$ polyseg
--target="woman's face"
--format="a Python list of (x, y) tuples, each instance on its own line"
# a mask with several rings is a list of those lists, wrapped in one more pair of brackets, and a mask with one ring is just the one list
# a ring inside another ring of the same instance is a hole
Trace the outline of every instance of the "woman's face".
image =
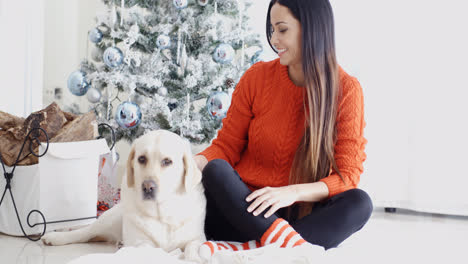
[(272, 26), (272, 33), (270, 41), (277, 51), (280, 58), (280, 63), (283, 65), (289, 66), (297, 64), (301, 65), (301, 27), (300, 23), (292, 14), (290, 10), (286, 7), (277, 3), (272, 6), (270, 13), (270, 22)]

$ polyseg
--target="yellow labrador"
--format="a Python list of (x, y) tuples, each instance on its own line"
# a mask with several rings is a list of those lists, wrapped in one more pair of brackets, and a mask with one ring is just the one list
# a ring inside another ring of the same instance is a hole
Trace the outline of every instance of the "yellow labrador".
[(149, 245), (161, 248), (168, 252), (172, 251), (178, 248), (184, 249), (185, 259), (200, 262), (198, 251), (201, 244), (206, 241), (204, 227), (206, 200), (201, 182), (201, 173), (194, 162), (190, 149), (190, 145), (177, 135), (171, 132), (163, 130), (158, 130), (146, 134), (134, 141), (128, 158), (126, 180), (122, 181), (121, 203), (106, 211), (97, 221), (90, 225), (80, 229), (68, 232), (52, 232), (45, 235), (41, 240), (47, 245), (61, 245), (75, 243), (97, 241), (122, 242), (124, 246), (136, 246)]

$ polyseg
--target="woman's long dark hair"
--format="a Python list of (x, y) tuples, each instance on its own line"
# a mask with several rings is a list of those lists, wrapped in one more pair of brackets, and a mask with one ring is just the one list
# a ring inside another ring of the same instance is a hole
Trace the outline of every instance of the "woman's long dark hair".
[[(328, 0), (272, 0), (269, 5), (266, 24), (266, 32), (269, 44), (276, 51), (270, 42), (272, 35), (272, 29), (270, 13), (273, 4), (279, 4), (288, 8), (296, 19), (300, 22), (302, 35), (302, 68), (305, 79), (306, 97), (308, 104), (308, 110), (304, 100), (304, 107), (307, 114), (304, 134), (301, 143), (296, 151), (289, 178), (289, 184), (309, 183), (318, 181), (328, 176), (332, 167), (343, 178), (336, 164), (334, 156), (334, 147), (336, 139), (336, 123), (338, 108), (339, 92), (339, 71), (336, 59), (335, 42), (334, 21), (332, 9)], [(309, 213), (312, 208), (311, 203), (300, 203), (298, 215), (293, 216), (299, 218)]]

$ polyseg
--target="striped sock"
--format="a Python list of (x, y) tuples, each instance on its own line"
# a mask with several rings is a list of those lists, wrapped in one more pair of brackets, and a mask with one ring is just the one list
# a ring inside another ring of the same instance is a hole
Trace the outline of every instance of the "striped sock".
[(281, 218), (279, 218), (273, 222), (273, 223), (267, 230), (263, 235), (261, 239), (261, 246), (270, 245), (268, 244), (279, 243), (280, 247), (287, 248), (298, 246), (306, 242), (289, 224), (287, 221)]
[(273, 223), (267, 230), (263, 235), (260, 242), (254, 240), (243, 243), (236, 242), (214, 241), (208, 241), (202, 244), (199, 251), (199, 255), (205, 260), (209, 260), (214, 253), (226, 250), (235, 251), (253, 249), (261, 247), (270, 244), (277, 243), (280, 247), (287, 248), (293, 247), (301, 245), (306, 242), (289, 224), (287, 221), (281, 218), (279, 218), (273, 222)]
[(208, 241), (202, 244), (202, 245), (199, 250), (199, 254), (202, 258), (206, 260), (210, 259), (213, 254), (219, 251), (223, 251), (227, 250), (232, 251), (237, 251), (244, 250), (253, 249), (257, 248), (261, 246), (260, 242), (254, 240), (243, 243), (237, 242), (214, 241)]

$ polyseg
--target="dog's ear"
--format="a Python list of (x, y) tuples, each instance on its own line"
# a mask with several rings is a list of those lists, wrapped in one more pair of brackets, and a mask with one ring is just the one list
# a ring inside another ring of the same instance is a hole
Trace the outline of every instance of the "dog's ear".
[(202, 178), (202, 174), (197, 165), (194, 159), (190, 149), (190, 146), (187, 142), (185, 149), (183, 158), (184, 162), (185, 169), (184, 182), (186, 192), (188, 192), (194, 187), (201, 182)]
[(134, 164), (135, 152), (135, 148), (136, 147), (132, 146), (131, 151), (128, 157), (127, 164), (127, 185), (130, 189), (131, 188), (133, 187), (135, 183), (134, 174)]

